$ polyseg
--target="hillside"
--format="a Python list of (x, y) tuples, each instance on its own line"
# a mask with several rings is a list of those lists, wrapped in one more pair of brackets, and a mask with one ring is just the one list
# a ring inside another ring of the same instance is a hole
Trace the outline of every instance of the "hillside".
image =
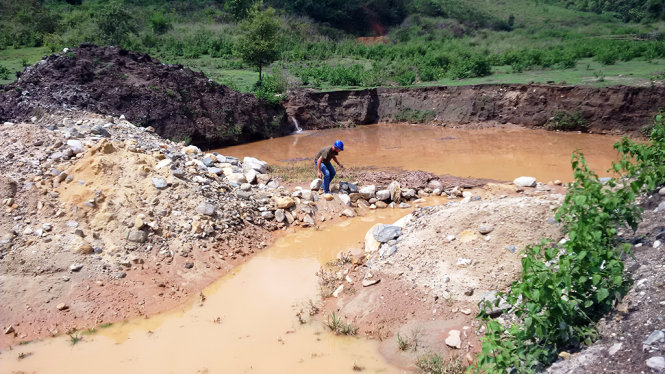
[[(323, 2), (270, 0), (263, 3), (276, 8), (280, 28), (279, 59), (263, 70), (271, 73), (259, 94), (268, 97), (299, 86), (323, 89), (356, 87), (545, 82), (551, 81), (600, 86), (617, 84), (648, 85), (665, 77), (662, 61), (665, 57), (664, 26), (661, 13), (645, 13), (638, 18), (610, 8), (592, 11), (557, 1), (510, 0), (498, 1), (474, 0), (370, 0), (362, 2), (340, 0)], [(248, 16), (252, 0), (225, 1), (201, 0), (188, 2), (159, 0), (144, 1), (134, 0), (110, 2), (91, 0), (9, 2), (0, 0), (0, 83), (11, 83), (15, 72), (39, 60), (42, 55), (86, 42), (102, 45), (110, 44), (149, 54), (169, 63), (178, 63), (204, 73), (218, 82), (242, 91), (256, 91), (257, 71), (241, 59), (238, 52), (239, 23)], [(638, 1), (643, 8), (648, 1)]]

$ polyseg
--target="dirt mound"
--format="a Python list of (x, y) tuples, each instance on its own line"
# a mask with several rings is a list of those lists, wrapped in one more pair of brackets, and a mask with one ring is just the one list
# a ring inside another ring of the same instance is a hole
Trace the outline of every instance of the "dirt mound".
[(124, 115), (130, 121), (143, 127), (152, 126), (161, 136), (176, 140), (185, 140), (202, 147), (216, 147), (280, 135), (290, 131), (290, 125), (285, 121), (283, 107), (260, 100), (250, 94), (236, 92), (180, 65), (165, 65), (145, 54), (134, 53), (115, 47), (100, 47), (82, 44), (79, 48), (46, 57), (37, 64), (26, 69), (17, 81), (5, 87), (0, 99), (0, 121), (24, 120), (58, 109), (77, 109), (116, 116)]

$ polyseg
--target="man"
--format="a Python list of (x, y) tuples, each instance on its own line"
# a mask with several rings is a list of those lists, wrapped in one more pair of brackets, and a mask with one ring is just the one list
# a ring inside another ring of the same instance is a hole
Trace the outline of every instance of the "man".
[(327, 146), (321, 149), (317, 154), (315, 158), (315, 162), (317, 169), (318, 178), (322, 178), (323, 174), (323, 185), (324, 193), (329, 194), (330, 192), (330, 183), (336, 174), (336, 172), (330, 161), (333, 160), (338, 164), (341, 169), (345, 167), (338, 161), (336, 157), (343, 148), (344, 146), (341, 140), (336, 140), (332, 146)]

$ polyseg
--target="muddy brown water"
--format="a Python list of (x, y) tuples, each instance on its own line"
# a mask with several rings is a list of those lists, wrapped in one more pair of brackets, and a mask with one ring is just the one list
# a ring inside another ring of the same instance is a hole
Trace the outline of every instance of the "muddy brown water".
[(571, 153), (577, 149), (582, 150), (591, 168), (602, 176), (616, 158), (616, 152), (611, 146), (620, 137), (603, 135), (555, 132), (514, 127), (507, 127), (472, 130), (436, 127), (425, 125), (381, 124), (342, 129), (308, 131), (281, 138), (277, 138), (216, 150), (222, 154), (238, 157), (251, 156), (273, 163), (285, 163), (292, 161), (313, 160), (314, 156), (321, 147), (332, 144), (337, 138), (343, 140), (345, 149), (338, 158), (345, 166), (397, 167), (408, 170), (425, 170), (438, 175), (445, 174), (464, 177), (486, 178), (509, 181), (521, 176), (532, 176), (543, 182), (557, 180), (572, 181), (570, 162)]
[[(18, 346), (0, 352), (0, 372), (55, 373), (275, 373), (336, 373), (353, 372), (354, 364), (370, 373), (403, 372), (403, 368), (392, 366), (379, 352), (379, 342), (357, 337), (336, 336), (330, 333), (322, 320), (314, 320), (301, 326), (295, 314), (311, 300), (318, 300), (316, 271), (340, 251), (355, 247), (360, 249), (365, 232), (376, 222), (391, 223), (407, 214), (409, 210), (385, 209), (366, 212), (364, 216), (322, 226), (320, 230), (297, 230), (282, 236), (273, 245), (204, 290), (207, 299), (202, 305), (196, 296), (187, 303), (168, 312), (147, 318), (135, 319), (83, 335), (83, 340), (73, 346), (66, 335)], [(517, 129), (459, 130), (423, 126), (381, 125), (356, 128), (306, 132), (292, 136), (223, 149), (220, 153), (239, 157), (251, 155), (272, 163), (290, 159), (309, 158), (321, 147), (338, 138), (345, 140), (345, 149), (340, 160), (347, 165), (394, 166), (409, 169), (424, 169), (435, 173), (509, 180), (519, 175), (531, 175), (543, 180), (570, 180), (569, 161), (572, 149), (583, 148), (592, 166), (599, 171), (605, 170), (616, 155), (610, 146), (617, 138), (597, 135), (563, 134)]]
[[(377, 222), (392, 223), (410, 211), (399, 209), (385, 209), (369, 212), (363, 216), (328, 225), (318, 230), (297, 230), (280, 237), (273, 245), (204, 290), (207, 299), (201, 305), (197, 296), (188, 303), (171, 311), (148, 318), (139, 318), (105, 328), (99, 328), (91, 335), (83, 334), (83, 340), (73, 346), (66, 335), (18, 346), (0, 353), (0, 372), (53, 373), (351, 373), (355, 364), (370, 373), (394, 373), (403, 371), (389, 364), (380, 354), (378, 342), (363, 338), (332, 335), (321, 319), (301, 325), (296, 316), (297, 311), (311, 300), (319, 299), (316, 273), (320, 266), (336, 256), (339, 251), (361, 247), (365, 232)], [(22, 353), (28, 357), (18, 359)]]

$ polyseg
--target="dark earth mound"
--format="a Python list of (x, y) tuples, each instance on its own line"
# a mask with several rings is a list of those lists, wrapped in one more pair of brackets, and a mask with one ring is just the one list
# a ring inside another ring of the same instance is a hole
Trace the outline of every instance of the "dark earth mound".
[(236, 92), (207, 78), (201, 73), (192, 71), (179, 65), (163, 64), (147, 55), (133, 52), (114, 47), (99, 47), (83, 43), (79, 48), (46, 57), (35, 65), (26, 69), (17, 80), (0, 91), (0, 121), (18, 121), (56, 110), (81, 110), (117, 116), (124, 114), (127, 120), (144, 127), (151, 126), (163, 137), (187, 141), (206, 148), (211, 148), (282, 135), (290, 131), (290, 126), (286, 120), (283, 108), (278, 104), (269, 103), (250, 94)]

